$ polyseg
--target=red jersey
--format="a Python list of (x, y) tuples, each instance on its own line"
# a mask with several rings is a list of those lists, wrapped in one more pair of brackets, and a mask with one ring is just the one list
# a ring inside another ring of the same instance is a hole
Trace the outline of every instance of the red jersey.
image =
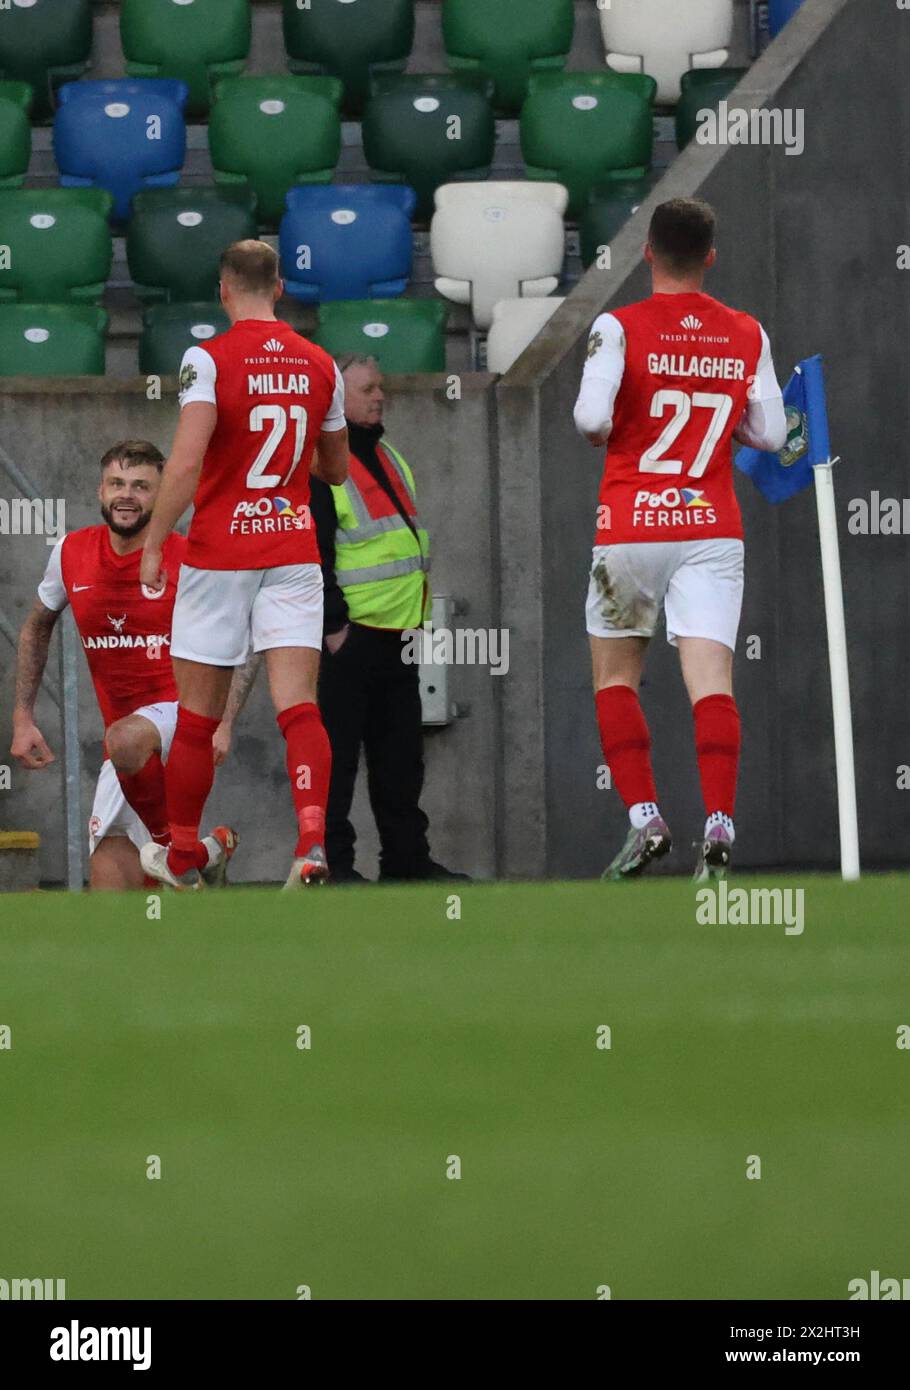
[(345, 428), (342, 382), (331, 356), (280, 321), (241, 320), (225, 333), (185, 353), (180, 374), (180, 406), (203, 400), (217, 405), (217, 423), (204, 460), (194, 502), (195, 510), (189, 533), (188, 566), (210, 570), (259, 569), (320, 561), (315, 527), (310, 514), (310, 464), (320, 431)]
[(178, 700), (170, 658), (171, 621), (180, 566), (184, 561), (188, 542), (182, 535), (170, 534), (163, 548), (163, 565), (167, 572), (166, 588), (156, 597), (140, 585), (139, 572), (142, 549), (121, 557), (112, 550), (107, 526), (97, 525), (68, 534), (53, 549), (37, 596), (47, 608), (58, 612), (70, 603), (86, 656), (105, 727), (145, 705)]
[(676, 294), (660, 294), (598, 318), (591, 335), (583, 390), (599, 379), (603, 386), (618, 382), (599, 501), (595, 544), (742, 537), (742, 521), (733, 485), (732, 436), (745, 411), (766, 340), (758, 321), (700, 292)]

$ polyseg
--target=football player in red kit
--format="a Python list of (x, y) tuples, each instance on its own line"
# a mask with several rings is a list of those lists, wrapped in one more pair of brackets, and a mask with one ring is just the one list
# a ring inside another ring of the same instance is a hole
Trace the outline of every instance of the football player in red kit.
[(785, 412), (766, 333), (754, 318), (725, 306), (703, 292), (704, 276), (716, 260), (714, 211), (700, 200), (678, 199), (656, 208), (644, 253), (652, 273), (652, 295), (644, 301), (600, 316), (593, 325), (582, 382), (574, 413), (577, 429), (596, 447), (607, 445), (587, 605), (597, 714), (604, 757), (632, 822), (625, 844), (604, 875), (616, 879), (632, 877), (671, 848), (670, 831), (660, 813), (650, 757), (650, 736), (638, 694), (646, 648), (664, 608), (668, 640), (678, 648), (683, 678), (693, 707), (696, 750), (707, 819), (696, 870), (698, 880), (723, 876), (731, 859), (741, 723), (733, 695), (732, 668), (743, 592), (743, 530), (732, 477), (732, 441), (777, 452), (786, 442)]
[[(53, 549), (36, 600), (22, 628), (18, 647), (12, 752), (22, 766), (37, 771), (55, 759), (34, 719), (34, 706), (47, 659), (50, 637), (61, 611), (70, 604), (81, 637), (105, 727), (105, 758), (99, 777), (90, 820), (90, 886), (94, 889), (129, 889), (143, 886), (138, 850), (150, 837), (167, 842), (164, 770), (176, 722), (177, 697), (169, 651), (172, 614), (178, 574), (187, 546), (183, 536), (171, 535), (163, 557), (168, 583), (156, 595), (139, 587), (141, 548), (165, 461), (157, 448), (147, 441), (130, 440), (116, 444), (102, 457), (99, 496), (104, 524), (83, 528), (64, 537)], [(205, 882), (221, 884), (234, 841), (226, 827), (219, 827), (206, 841)]]
[(331, 356), (276, 319), (274, 308), (283, 291), (277, 255), (265, 242), (243, 241), (228, 248), (221, 258), (221, 299), (233, 326), (225, 333), (185, 353), (180, 374), (181, 417), (145, 542), (140, 579), (154, 589), (163, 583), (164, 544), (191, 501), (195, 507), (175, 602), (172, 649), (179, 699), (177, 726), (166, 776), (170, 847), (151, 841), (140, 853), (146, 873), (175, 888), (194, 888), (205, 863), (205, 846), (199, 842), (199, 822), (214, 777), (212, 739), (224, 712), (233, 668), (245, 662), (249, 647), (264, 653), (273, 703), (287, 747), (287, 765), (299, 833), (287, 886), (292, 889), (328, 876), (323, 840), (331, 751), (315, 699), (322, 635), (322, 578), (316, 534), (309, 510), (309, 471), (331, 485), (345, 482), (349, 456), (342, 381)]

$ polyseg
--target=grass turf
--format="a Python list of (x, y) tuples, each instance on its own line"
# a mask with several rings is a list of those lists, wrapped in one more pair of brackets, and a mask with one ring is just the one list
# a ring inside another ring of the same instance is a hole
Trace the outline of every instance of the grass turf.
[[(679, 882), (474, 886), (461, 891), (461, 920), (447, 917), (447, 887), (318, 890), (292, 896), (257, 889), (161, 898), (161, 921), (146, 919), (146, 897), (31, 895), (0, 898), (0, 1024), (11, 1028), (12, 1047), (0, 1051), (0, 1278), (65, 1278), (68, 1298), (294, 1298), (302, 1284), (317, 1298), (593, 1299), (606, 1283), (615, 1298), (845, 1298), (851, 1277), (910, 1275), (910, 1233), (904, 1219), (910, 1126), (910, 1053), (896, 1047), (898, 1028), (910, 1023), (907, 929), (910, 879), (891, 875), (848, 886), (823, 877), (786, 882), (805, 889), (805, 933), (788, 937), (781, 926), (699, 926), (692, 887)], [(161, 1156), (161, 1180), (146, 1178), (147, 1156)], [(748, 1156), (761, 1157), (761, 1180), (746, 1180)], [(595, 1046), (601, 1024), (613, 1030), (610, 1050)], [(298, 1026), (312, 1029), (310, 1050), (297, 1048)], [(445, 1176), (450, 1155), (461, 1158), (461, 1179)]]

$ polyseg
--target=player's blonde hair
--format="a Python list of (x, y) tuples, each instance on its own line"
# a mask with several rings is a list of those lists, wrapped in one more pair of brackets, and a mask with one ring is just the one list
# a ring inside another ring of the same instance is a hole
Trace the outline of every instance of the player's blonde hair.
[(222, 279), (228, 276), (234, 289), (242, 293), (265, 296), (270, 295), (276, 290), (280, 277), (279, 257), (275, 250), (262, 240), (247, 239), (231, 244), (222, 254), (220, 261), (220, 274)]

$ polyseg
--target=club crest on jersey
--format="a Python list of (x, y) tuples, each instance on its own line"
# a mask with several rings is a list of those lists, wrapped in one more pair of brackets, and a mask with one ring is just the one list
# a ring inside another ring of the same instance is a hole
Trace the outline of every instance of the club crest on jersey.
[(274, 338), (269, 338), (262, 347), (264, 351), (272, 353), (279, 353), (285, 351), (284, 344)]
[(588, 341), (587, 350), (587, 358), (592, 358), (603, 345), (603, 335), (598, 331), (591, 334)]
[(791, 467), (808, 452), (808, 436), (806, 416), (795, 406), (786, 406), (787, 441), (780, 455), (780, 463), (782, 467), (787, 468)]
[(107, 616), (108, 620), (119, 635), (122, 631), (128, 616), (125, 614), (118, 618), (113, 617), (112, 615), (108, 614)]
[(687, 315), (681, 322), (681, 327), (691, 331), (696, 331), (702, 327), (702, 321), (692, 315)]

